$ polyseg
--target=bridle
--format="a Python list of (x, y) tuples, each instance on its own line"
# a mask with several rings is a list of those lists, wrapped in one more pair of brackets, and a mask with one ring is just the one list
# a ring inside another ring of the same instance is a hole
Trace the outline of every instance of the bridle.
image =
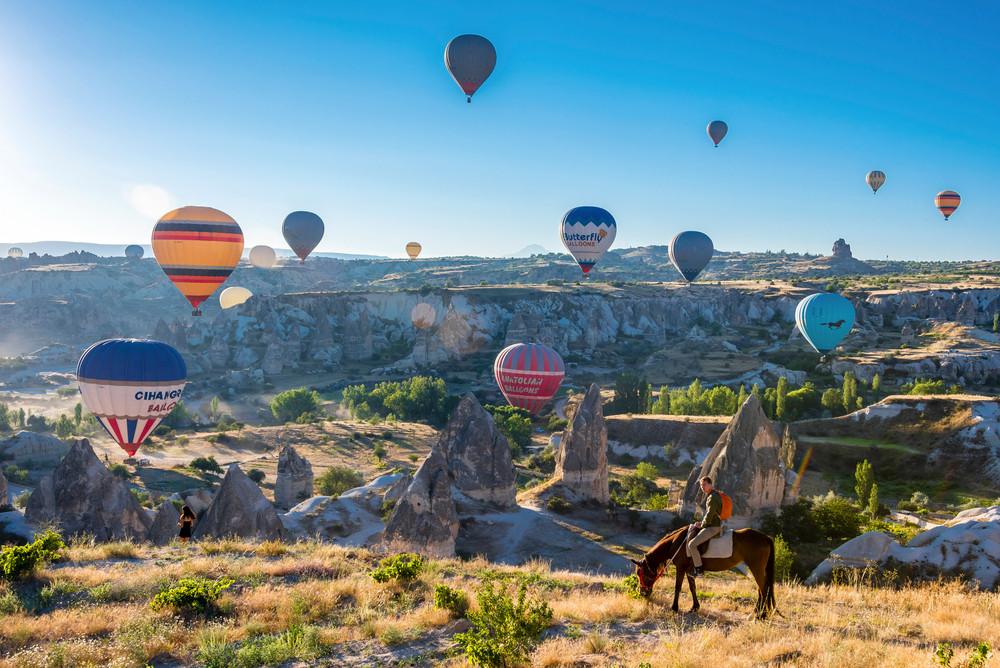
[(641, 561), (637, 562), (633, 560), (637, 567), (637, 574), (639, 581), (640, 587), (647, 595), (652, 589), (656, 581), (662, 573), (662, 567), (656, 571), (649, 567), (645, 557)]

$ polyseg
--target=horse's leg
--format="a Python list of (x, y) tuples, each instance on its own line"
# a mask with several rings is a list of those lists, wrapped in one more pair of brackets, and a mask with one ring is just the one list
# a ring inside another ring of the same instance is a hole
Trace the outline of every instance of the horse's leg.
[(696, 587), (696, 579), (690, 575), (687, 575), (687, 579), (690, 591), (692, 596), (693, 604), (691, 610), (692, 613), (696, 612), (700, 609), (700, 604), (697, 596)]
[(674, 613), (679, 612), (679, 599), (684, 577), (684, 572), (679, 566), (676, 570), (675, 587), (675, 593), (673, 603), (671, 608)]
[(766, 616), (765, 606), (766, 567), (764, 560), (751, 558), (745, 562), (754, 578), (755, 582), (758, 587), (758, 596), (754, 610), (754, 616), (757, 620)]

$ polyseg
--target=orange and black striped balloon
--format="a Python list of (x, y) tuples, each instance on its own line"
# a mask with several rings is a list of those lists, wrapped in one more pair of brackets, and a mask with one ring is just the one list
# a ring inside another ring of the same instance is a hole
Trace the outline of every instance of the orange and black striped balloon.
[(221, 211), (209, 207), (189, 206), (174, 210), (161, 217), (154, 227), (152, 235), (152, 246), (154, 254), (163, 271), (197, 311), (198, 305), (206, 300), (230, 275), (240, 260), (244, 246), (242, 230), (233, 218)]
[(944, 216), (945, 220), (948, 220), (950, 215), (957, 209), (961, 201), (961, 196), (956, 192), (947, 190), (939, 193), (935, 199), (935, 205)]

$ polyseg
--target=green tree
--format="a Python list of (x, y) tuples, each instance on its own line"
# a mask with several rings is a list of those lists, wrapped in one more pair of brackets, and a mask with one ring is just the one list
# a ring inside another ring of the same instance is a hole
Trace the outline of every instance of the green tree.
[(19, 408), (17, 415), (16, 425), (22, 428), (26, 426), (26, 416), (25, 412), (23, 408)]
[(319, 412), (320, 400), (318, 392), (314, 391), (309, 392), (306, 388), (302, 387), (277, 394), (270, 404), (271, 411), (277, 420), (282, 423), (294, 421), (304, 414), (315, 414)]
[(217, 419), (219, 412), (219, 397), (214, 395), (210, 403), (210, 412), (213, 419)]
[(59, 439), (68, 439), (73, 433), (73, 421), (70, 420), (67, 415), (61, 414), (56, 424), (56, 434)]
[(630, 372), (623, 372), (616, 380), (614, 388), (613, 412), (620, 414), (624, 413), (643, 414), (651, 403), (651, 386), (644, 378)]
[(83, 407), (81, 402), (77, 402), (74, 408), (74, 426), (78, 431), (82, 423), (83, 411)]
[(776, 391), (776, 399), (775, 418), (779, 420), (784, 420), (786, 413), (786, 405), (788, 389), (788, 382), (786, 377), (782, 376), (778, 381)]
[(833, 416), (839, 415), (842, 411), (843, 404), (841, 392), (835, 388), (828, 388), (823, 394), (821, 400), (821, 404), (823, 408), (829, 410)]
[(881, 379), (880, 375), (876, 373), (872, 380), (872, 386), (871, 384), (872, 391), (876, 393), (881, 390)]
[(1000, 313), (994, 314), (993, 325), (993, 332), (996, 333), (1000, 332)]
[(652, 404), (651, 409), (652, 414), (666, 415), (670, 414), (670, 394), (668, 386), (664, 385), (660, 387), (659, 394), (656, 401)]
[(658, 479), (659, 475), (659, 472), (656, 466), (652, 463), (643, 461), (636, 466), (636, 475), (646, 479), (654, 481)]
[(868, 514), (874, 519), (878, 519), (880, 514), (879, 511), (878, 486), (873, 482), (869, 496), (867, 508)]
[(842, 400), (845, 411), (849, 413), (857, 409), (858, 390), (858, 384), (852, 371), (845, 372), (842, 390)]
[(337, 497), (344, 492), (364, 485), (364, 476), (359, 472), (346, 467), (332, 467), (328, 469), (316, 479), (316, 485), (321, 495), (328, 496)]
[(505, 435), (512, 446), (521, 452), (531, 444), (531, 427), (530, 414), (527, 410), (510, 406), (496, 406), (487, 404), (484, 408), (491, 414), (498, 429)]
[(739, 394), (737, 398), (737, 411), (745, 402), (749, 396), (746, 390), (745, 385), (741, 383), (740, 388)]
[(165, 425), (173, 429), (180, 429), (188, 426), (192, 420), (191, 413), (185, 407), (183, 401), (178, 401), (169, 414), (161, 420), (161, 425)]
[(8, 407), (6, 403), (0, 402), (0, 431), (11, 431), (11, 426), (10, 421), (11, 415)]
[(855, 478), (856, 482), (855, 489), (859, 503), (862, 508), (867, 508), (874, 483), (874, 476), (871, 464), (865, 459), (856, 466)]

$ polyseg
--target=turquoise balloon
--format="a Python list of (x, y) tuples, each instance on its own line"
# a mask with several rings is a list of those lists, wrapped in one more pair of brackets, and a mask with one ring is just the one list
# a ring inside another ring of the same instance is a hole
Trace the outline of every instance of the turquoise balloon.
[(855, 309), (853, 304), (842, 296), (831, 293), (818, 293), (806, 297), (797, 305), (795, 317), (798, 328), (817, 352), (825, 353), (835, 348), (847, 335), (851, 330), (855, 321)]

